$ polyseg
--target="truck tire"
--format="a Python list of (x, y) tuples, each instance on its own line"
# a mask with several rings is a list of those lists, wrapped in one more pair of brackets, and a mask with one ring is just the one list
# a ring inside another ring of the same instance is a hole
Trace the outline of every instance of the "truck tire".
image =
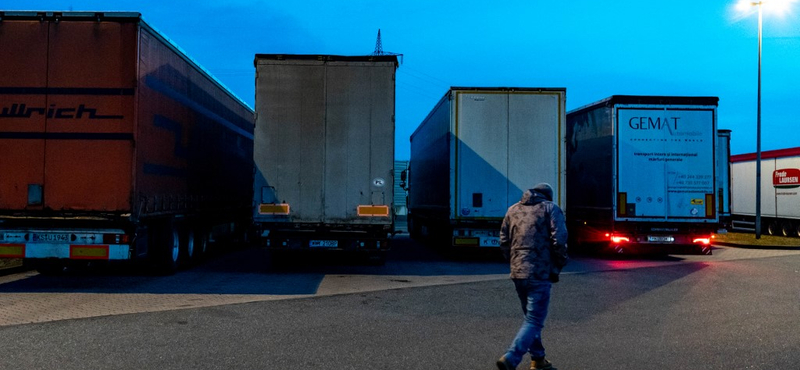
[(153, 230), (148, 248), (152, 255), (152, 259), (156, 273), (163, 275), (170, 275), (175, 273), (180, 265), (181, 257), (181, 252), (180, 233), (174, 222), (169, 221), (167, 222), (162, 222), (153, 226)]
[(184, 233), (181, 239), (181, 244), (180, 253), (183, 255), (179, 258), (186, 264), (193, 263), (197, 259), (197, 255), (196, 234), (194, 228), (188, 227), (184, 229)]
[(777, 221), (771, 220), (767, 222), (767, 234), (773, 236), (779, 235), (779, 226)]
[(209, 235), (208, 231), (201, 227), (194, 228), (193, 236), (194, 250), (192, 257), (192, 261), (196, 263), (202, 260), (206, 255), (208, 251)]
[(795, 230), (791, 222), (787, 220), (783, 220), (785, 221), (781, 221), (780, 226), (781, 235), (785, 237), (789, 237), (793, 236)]

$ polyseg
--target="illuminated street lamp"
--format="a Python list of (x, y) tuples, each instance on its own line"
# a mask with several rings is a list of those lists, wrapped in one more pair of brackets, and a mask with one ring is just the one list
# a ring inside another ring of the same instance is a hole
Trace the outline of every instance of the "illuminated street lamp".
[(757, 6), (758, 10), (758, 83), (757, 106), (757, 136), (756, 167), (756, 205), (755, 238), (760, 240), (761, 232), (761, 76), (762, 54), (762, 7), (765, 5), (775, 8), (772, 10), (781, 11), (788, 7), (789, 3), (795, 0), (772, 0), (750, 1), (744, 0), (739, 2), (738, 7), (741, 10), (746, 10), (752, 6)]

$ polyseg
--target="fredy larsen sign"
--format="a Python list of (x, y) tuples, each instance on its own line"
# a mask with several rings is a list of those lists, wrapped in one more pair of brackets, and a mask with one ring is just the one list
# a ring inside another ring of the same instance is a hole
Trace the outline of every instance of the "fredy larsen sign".
[(800, 187), (800, 169), (792, 168), (788, 168), (786, 169), (778, 169), (773, 172), (773, 186), (777, 188), (789, 188)]

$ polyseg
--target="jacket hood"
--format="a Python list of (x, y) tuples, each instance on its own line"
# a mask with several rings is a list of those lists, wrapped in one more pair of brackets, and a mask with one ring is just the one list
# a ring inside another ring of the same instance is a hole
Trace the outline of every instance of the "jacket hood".
[(523, 204), (528, 205), (532, 205), (546, 201), (552, 201), (553, 189), (547, 184), (543, 183), (538, 185), (532, 189), (529, 189), (524, 192), (520, 201)]
[(520, 203), (531, 206), (548, 200), (543, 194), (533, 189), (529, 189), (522, 193), (522, 199), (520, 199)]
[(552, 201), (553, 201), (553, 194), (554, 192), (552, 186), (547, 183), (538, 183), (533, 189), (534, 191), (539, 193), (543, 195), (547, 200)]

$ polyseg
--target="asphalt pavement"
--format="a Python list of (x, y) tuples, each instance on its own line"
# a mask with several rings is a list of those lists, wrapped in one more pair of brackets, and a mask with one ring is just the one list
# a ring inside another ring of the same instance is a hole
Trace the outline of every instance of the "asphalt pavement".
[[(399, 243), (386, 266), (316, 265), (299, 272), (267, 270), (244, 249), (198, 267), (206, 277), (185, 270), (174, 277), (153, 277), (122, 274), (68, 276), (59, 286), (26, 275), (0, 285), (0, 307), (9, 308), (9, 297), (52, 297), (48, 308), (70, 309), (63, 297), (98, 303), (99, 297), (126, 298), (131, 306), (140, 298), (185, 301), (205, 296), (243, 296), (255, 299), (247, 302), (222, 302), (202, 307), (173, 307), (129, 313), (100, 315), (0, 326), (0, 365), (10, 369), (490, 369), (509, 344), (522, 319), (512, 284), (505, 278), (502, 261), (471, 259), (453, 261), (410, 243)], [(561, 369), (648, 369), (679, 368), (720, 369), (797, 369), (800, 362), (800, 253), (793, 251), (770, 251), (718, 248), (713, 256), (674, 256), (646, 259), (574, 258), (555, 288), (544, 336), (549, 358)], [(336, 277), (338, 289), (320, 292), (327, 277)], [(112, 280), (94, 291), (88, 281), (93, 279)], [(39, 308), (30, 308), (23, 315), (36, 316)], [(306, 280), (318, 281), (316, 288), (304, 286)], [(372, 279), (382, 283), (370, 286), (360, 285)], [(227, 288), (239, 289), (229, 295), (220, 290)], [(83, 304), (84, 310), (94, 309), (95, 304)], [(457, 281), (462, 276), (472, 276), (468, 281)], [(198, 291), (210, 283), (209, 292)], [(351, 278), (362, 282), (350, 285)], [(281, 298), (259, 300), (267, 296)]]

